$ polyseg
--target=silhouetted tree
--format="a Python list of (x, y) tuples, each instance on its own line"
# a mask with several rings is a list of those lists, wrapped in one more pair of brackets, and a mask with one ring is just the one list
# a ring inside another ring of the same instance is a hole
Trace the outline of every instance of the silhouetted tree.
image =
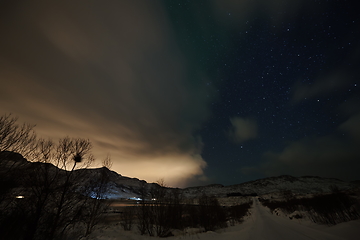
[[(20, 199), (16, 199), (13, 190), (19, 187), (19, 183), (18, 179), (21, 173), (20, 170), (23, 165), (28, 161), (22, 156), (27, 156), (33, 150), (36, 145), (36, 136), (33, 130), (34, 126), (27, 124), (18, 124), (18, 117), (14, 117), (10, 114), (0, 116), (0, 231), (5, 238), (6, 233), (12, 230), (19, 230), (19, 225), (12, 224), (17, 221), (16, 220), (18, 216), (24, 216), (23, 209), (24, 201), (19, 201)], [(23, 217), (17, 220), (18, 223), (25, 221), (26, 218)], [(13, 235), (20, 237), (22, 232), (22, 230)]]
[(29, 221), (26, 235), (26, 239), (38, 239), (40, 238), (53, 239), (60, 236), (64, 236), (69, 229), (81, 220), (81, 215), (87, 199), (82, 194), (77, 191), (81, 180), (84, 176), (81, 174), (75, 174), (75, 170), (79, 168), (88, 168), (93, 161), (93, 157), (90, 152), (91, 146), (89, 140), (81, 139), (71, 139), (67, 137), (59, 140), (57, 144), (49, 140), (39, 140), (36, 150), (32, 152), (32, 157), (36, 162), (32, 163), (28, 170), (29, 174), (23, 177), (27, 185), (25, 187), (30, 190), (25, 197), (32, 203), (29, 209)]
[[(132, 228), (132, 226), (135, 214), (133, 210), (133, 207), (126, 207), (122, 214), (121, 221), (121, 225), (125, 231), (130, 231)], [(146, 232), (144, 231), (145, 232), (141, 234), (143, 234)]]
[(202, 227), (204, 227), (205, 231), (213, 231), (219, 228), (222, 228), (227, 227), (226, 220), (226, 214), (224, 210), (220, 205), (216, 197), (212, 196), (208, 196), (204, 194), (204, 195), (200, 197), (199, 202), (199, 213), (200, 223)]
[(168, 213), (169, 219), (168, 219), (170, 227), (173, 229), (183, 229), (184, 226), (183, 221), (183, 210), (182, 197), (180, 189), (176, 188), (174, 188), (169, 190), (167, 199), (168, 203)]
[(153, 185), (151, 189), (151, 195), (152, 199), (151, 204), (151, 215), (154, 222), (155, 229), (156, 233), (157, 236), (162, 237), (166, 236), (169, 234), (170, 228), (170, 214), (169, 210), (170, 206), (171, 203), (168, 201), (167, 196), (167, 191), (166, 186), (163, 179), (162, 179), (157, 182), (157, 185)]
[(138, 224), (138, 231), (139, 229), (141, 235), (148, 234), (152, 237), (154, 235), (153, 230), (150, 207), (146, 200), (147, 197), (148, 199), (148, 191), (146, 186), (146, 182), (141, 182), (139, 192), (140, 190), (140, 198), (141, 198), (139, 206), (137, 210)]
[[(107, 168), (102, 168), (96, 181), (89, 181), (88, 186), (82, 187), (83, 183), (86, 178), (86, 171), (77, 171), (81, 169), (86, 169), (91, 165), (94, 159), (91, 153), (91, 144), (89, 140), (85, 139), (67, 137), (55, 142), (49, 140), (37, 139), (32, 125), (17, 123), (17, 118), (10, 115), (0, 116), (0, 228), (1, 236), (5, 238), (22, 239), (65, 239), (71, 233), (74, 238), (89, 234), (98, 222), (101, 214), (106, 206), (103, 197), (107, 190)], [(102, 161), (105, 167), (111, 167), (110, 157)], [(84, 226), (85, 222), (85, 231), (73, 231), (78, 226)], [(90, 191), (97, 196), (91, 200), (86, 193)], [(15, 198), (17, 194), (22, 194), (23, 198)], [(24, 155), (30, 162), (23, 157)]]
[[(11, 116), (11, 113), (6, 115), (0, 116), (0, 206), (3, 204), (11, 204), (8, 202), (13, 200), (7, 196), (8, 191), (17, 185), (15, 180), (14, 182), (14, 177), (17, 173), (16, 171), (24, 162), (23, 157), (28, 155), (34, 149), (36, 141), (36, 136), (34, 130), (33, 132), (34, 125), (24, 124), (18, 124), (18, 118)], [(0, 223), (1, 221), (1, 213), (0, 215)], [(2, 202), (6, 200), (6, 203)]]
[[(26, 124), (18, 125), (18, 117), (12, 117), (11, 114), (0, 116), (0, 153), (9, 152), (9, 153), (14, 152), (19, 153), (25, 157), (33, 150), (35, 146), (34, 144), (36, 139), (36, 135), (33, 129), (35, 125)], [(4, 164), (3, 160), (4, 161), (8, 159), (5, 153), (0, 156), (0, 164)], [(6, 167), (9, 168), (9, 166)]]
[(109, 169), (113, 164), (108, 156), (102, 163), (103, 167), (100, 170), (100, 174), (90, 181), (89, 185), (87, 187), (87, 191), (91, 198), (87, 200), (85, 212), (83, 218), (86, 225), (86, 229), (85, 236), (87, 236), (92, 232), (94, 227), (103, 219), (103, 215), (104, 211), (108, 208), (110, 203), (106, 199), (106, 195), (108, 191), (109, 174), (108, 176)]

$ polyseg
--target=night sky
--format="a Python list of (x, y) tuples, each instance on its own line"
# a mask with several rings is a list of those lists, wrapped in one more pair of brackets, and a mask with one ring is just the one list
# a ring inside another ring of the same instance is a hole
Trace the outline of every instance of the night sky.
[(22, 122), (36, 124), (35, 130), (40, 137), (58, 139), (66, 136), (88, 138), (93, 144), (93, 150), (98, 162), (109, 154), (113, 162), (112, 170), (126, 176), (139, 178), (152, 182), (162, 178), (168, 185), (181, 187), (214, 183), (229, 185), (265, 177), (287, 174), (295, 176), (313, 175), (351, 180), (360, 179), (360, 17), (355, 1), (295, 0), (212, 0), (174, 1), (168, 0), (70, 1), (0, 1), (0, 115), (12, 113)]

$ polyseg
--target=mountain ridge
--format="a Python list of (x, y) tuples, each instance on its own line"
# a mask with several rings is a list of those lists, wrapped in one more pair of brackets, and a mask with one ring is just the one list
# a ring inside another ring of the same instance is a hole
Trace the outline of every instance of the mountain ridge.
[[(290, 191), (295, 194), (316, 194), (330, 192), (335, 188), (343, 191), (359, 187), (358, 181), (351, 182), (347, 182), (334, 178), (324, 178), (316, 176), (308, 176), (296, 177), (288, 175), (281, 175), (272, 177), (264, 178), (238, 184), (225, 186), (221, 184), (212, 184), (208, 185), (183, 188), (179, 188), (183, 196), (187, 198), (195, 198), (204, 194), (218, 197), (259, 195), (272, 194), (281, 192)], [(114, 171), (103, 167), (99, 168), (91, 168), (74, 170), (74, 174), (80, 174), (84, 176), (80, 184), (85, 186), (88, 182), (98, 178), (102, 172), (107, 175), (106, 184), (108, 190), (104, 197), (111, 199), (122, 199), (137, 198), (141, 196), (141, 189), (145, 188), (148, 193), (150, 189), (154, 187), (161, 187), (156, 183), (148, 183), (144, 180), (124, 176)], [(9, 159), (7, 160), (21, 163), (21, 170), (26, 171), (29, 169), (35, 170), (39, 164), (48, 164), (46, 163), (32, 162), (28, 161), (19, 154), (15, 153), (0, 153), (3, 156), (7, 155)], [(170, 190), (175, 188), (166, 188)]]

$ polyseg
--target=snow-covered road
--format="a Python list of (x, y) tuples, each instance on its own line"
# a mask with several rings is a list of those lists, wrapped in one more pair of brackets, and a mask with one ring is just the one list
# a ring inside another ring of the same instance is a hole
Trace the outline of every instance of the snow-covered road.
[(317, 240), (338, 240), (343, 239), (329, 234), (309, 227), (310, 226), (303, 225), (296, 221), (291, 221), (287, 219), (273, 215), (268, 209), (262, 206), (259, 202), (257, 198), (254, 199), (253, 218), (253, 224), (251, 227), (248, 239), (252, 239), (256, 240), (265, 239), (271, 240), (280, 239), (303, 240), (308, 240), (312, 239)]
[(198, 235), (199, 239), (214, 240), (220, 239), (223, 240), (285, 240), (293, 240), (335, 240), (356, 239), (359, 235), (343, 237), (341, 233), (335, 235), (330, 231), (331, 227), (313, 225), (304, 223), (302, 224), (296, 220), (291, 220), (271, 214), (268, 208), (263, 207), (256, 197), (254, 200), (254, 204), (252, 210), (251, 217), (242, 224), (235, 227), (228, 228), (224, 233), (206, 233)]

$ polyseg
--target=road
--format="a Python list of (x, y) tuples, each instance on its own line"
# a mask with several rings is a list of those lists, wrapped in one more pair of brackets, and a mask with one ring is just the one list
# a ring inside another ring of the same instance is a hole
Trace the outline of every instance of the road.
[(324, 227), (325, 231), (317, 228), (308, 224), (302, 224), (296, 220), (291, 220), (271, 214), (268, 208), (263, 207), (257, 198), (254, 198), (254, 204), (251, 210), (251, 217), (242, 224), (238, 226), (231, 228), (222, 233), (214, 233), (212, 232), (198, 235), (198, 239), (216, 240), (214, 239), (229, 240), (288, 240), (334, 240), (357, 239), (356, 237), (352, 238), (345, 238), (331, 234), (326, 231), (327, 227)]
[(293, 221), (271, 214), (267, 208), (263, 207), (257, 198), (254, 198), (254, 206), (252, 214), (254, 222), (251, 227), (250, 232), (249, 239), (257, 240), (264, 239), (270, 240), (275, 239), (307, 240), (313, 239), (314, 240), (338, 240), (343, 238), (337, 237), (324, 232), (308, 227), (310, 226), (303, 225), (296, 221), (297, 220)]

